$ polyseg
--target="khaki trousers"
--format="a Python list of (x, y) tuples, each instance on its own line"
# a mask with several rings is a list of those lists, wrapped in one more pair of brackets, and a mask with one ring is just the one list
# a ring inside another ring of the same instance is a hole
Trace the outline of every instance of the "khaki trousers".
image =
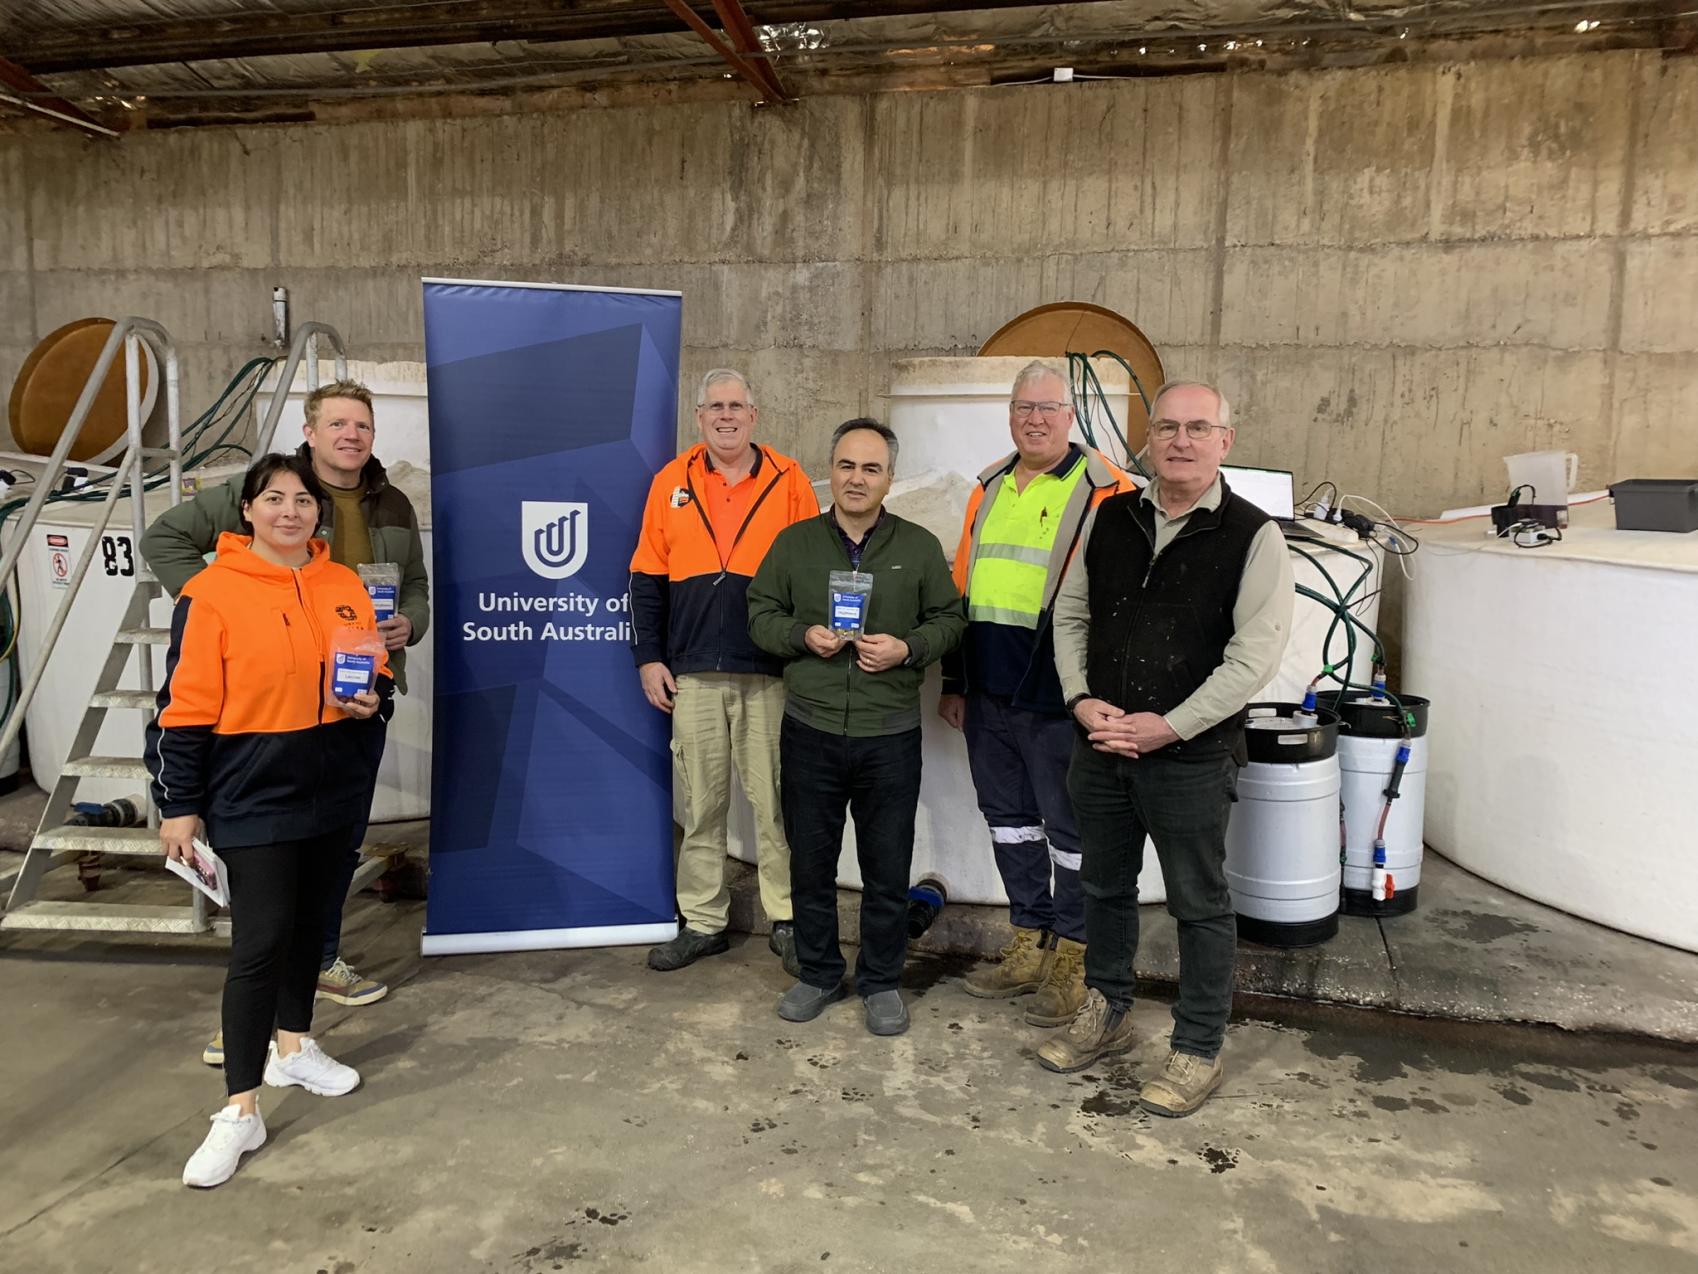
[(722, 932), (728, 925), (730, 895), (725, 880), (732, 764), (754, 812), (757, 841), (757, 869), (762, 905), (771, 922), (789, 922), (792, 918), (789, 847), (784, 835), (779, 780), (779, 737), (786, 699), (781, 678), (761, 674), (708, 672), (679, 675), (672, 719), (672, 751), (686, 799), (678, 817), (684, 830), (675, 873), (678, 906), (689, 928), (707, 934)]

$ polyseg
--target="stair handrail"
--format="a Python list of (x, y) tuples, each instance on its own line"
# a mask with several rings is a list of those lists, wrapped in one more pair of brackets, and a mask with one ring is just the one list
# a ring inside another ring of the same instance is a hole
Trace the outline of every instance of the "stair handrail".
[[(125, 351), (127, 439), (125, 455), (113, 475), (101, 511), (44, 637), (40, 652), (0, 730), (0, 756), (13, 745), (22, 731), (27, 710), (44, 677), (47, 665), (128, 479), (132, 504), (133, 552), (139, 560), (141, 539), (145, 526), (145, 462), (149, 453), (143, 442), (140, 397), (140, 341), (148, 340), (165, 369), (170, 502), (180, 503), (182, 482), (181, 459), (180, 366), (175, 343), (161, 323), (130, 315), (116, 322), (41, 474), (9, 544), (0, 553), (0, 588), (9, 582), (33, 530), (64, 469), (66, 457), (82, 431), (121, 344)], [(152, 656), (144, 650), (138, 657), (142, 690), (153, 690)]]
[(344, 340), (335, 329), (327, 324), (309, 320), (297, 329), (289, 353), (274, 389), (258, 434), (254, 454), (256, 459), (270, 451), (273, 438), (304, 354), (307, 364), (307, 382), (309, 393), (318, 387), (318, 339), (320, 335), (328, 337), (334, 350), (337, 380), (347, 380), (347, 360)]

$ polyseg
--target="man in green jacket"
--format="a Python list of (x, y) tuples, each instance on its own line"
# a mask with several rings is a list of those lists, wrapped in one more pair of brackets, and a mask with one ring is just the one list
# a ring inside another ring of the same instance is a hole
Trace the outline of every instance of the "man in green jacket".
[[(409, 498), (387, 481), (383, 466), (372, 454), (375, 429), (371, 393), (362, 383), (339, 380), (316, 388), (306, 399), (301, 453), (330, 496), (317, 534), (330, 542), (332, 560), (352, 568), (365, 564), (392, 563), (400, 569), (400, 583), (393, 616), (379, 621), (397, 691), (406, 692), (404, 648), (421, 641), (429, 625), (429, 588), (418, 522)], [(205, 566), (221, 532), (241, 532), (240, 493), (243, 479), (240, 475), (161, 515), (144, 533), (140, 549), (149, 568), (173, 597)], [(338, 1003), (363, 1006), (384, 997), (388, 988), (381, 982), (361, 976), (339, 956), (342, 909), (366, 830), (362, 823), (349, 846), (344, 879), (328, 916), (318, 993)], [(222, 1040), (216, 1036), (202, 1055), (209, 1064), (222, 1064)]]
[(863, 886), (856, 991), (863, 998), (868, 1030), (879, 1035), (901, 1034), (910, 1022), (897, 988), (906, 951), (907, 897), (921, 769), (920, 691), (925, 669), (957, 646), (967, 625), (963, 604), (935, 535), (883, 509), (899, 447), (895, 432), (877, 421), (857, 417), (834, 431), (831, 466), (832, 507), (825, 514), (791, 525), (777, 536), (748, 589), (749, 632), (756, 645), (785, 659), (786, 710), (780, 737), (781, 799), (791, 855), (792, 902), (801, 978), (779, 1001), (778, 1015), (793, 1022), (810, 1020), (847, 995), (837, 926), (836, 867), (842, 848), (846, 806), (853, 812)]

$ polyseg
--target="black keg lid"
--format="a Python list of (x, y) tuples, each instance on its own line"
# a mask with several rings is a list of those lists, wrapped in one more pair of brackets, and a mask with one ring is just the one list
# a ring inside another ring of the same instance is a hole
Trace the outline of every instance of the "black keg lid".
[(1262, 703), (1249, 705), (1245, 733), (1248, 758), (1251, 762), (1272, 763), (1297, 763), (1323, 760), (1335, 755), (1339, 728), (1338, 715), (1325, 708), (1316, 708), (1317, 722), (1312, 725), (1298, 724), (1290, 719), (1301, 709), (1301, 705), (1289, 703)]
[[(1346, 736), (1370, 738), (1401, 738), (1406, 733), (1404, 717), (1390, 700), (1375, 702), (1370, 694), (1358, 691), (1343, 700), (1338, 709), (1339, 729)], [(1406, 712), (1414, 718), (1413, 726), (1406, 732), (1413, 737), (1423, 737), (1427, 730), (1429, 701), (1421, 697), (1398, 693), (1397, 697)]]

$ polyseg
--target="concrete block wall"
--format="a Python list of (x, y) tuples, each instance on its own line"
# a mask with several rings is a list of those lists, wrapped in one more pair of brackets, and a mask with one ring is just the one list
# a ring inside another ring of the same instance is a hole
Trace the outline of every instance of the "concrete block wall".
[[(756, 381), (766, 437), (820, 472), (829, 428), (851, 413), (881, 412), (892, 358), (972, 352), (1004, 322), (1030, 306), (1072, 298), (1110, 306), (1141, 324), (1174, 374), (1218, 379), (1236, 400), (1241, 461), (1293, 468), (1304, 486), (1325, 477), (1408, 515), (1478, 501), (1503, 488), (1502, 454), (1550, 445), (1580, 453), (1583, 483), (1698, 470), (1698, 62), (1628, 52), (1564, 58), (812, 98), (775, 111), (733, 102), (401, 122), (182, 130), (104, 141), (44, 132), (0, 138), (0, 389), (36, 339), (72, 317), (129, 311), (161, 318), (184, 343), (189, 402), (202, 406), (245, 358), (267, 351), (270, 287), (289, 286), (295, 315), (337, 324), (360, 359), (421, 358), (420, 274), (676, 287), (686, 294), (685, 394), (710, 365), (743, 365)], [(986, 455), (1003, 443), (1000, 421), (987, 421)]]

